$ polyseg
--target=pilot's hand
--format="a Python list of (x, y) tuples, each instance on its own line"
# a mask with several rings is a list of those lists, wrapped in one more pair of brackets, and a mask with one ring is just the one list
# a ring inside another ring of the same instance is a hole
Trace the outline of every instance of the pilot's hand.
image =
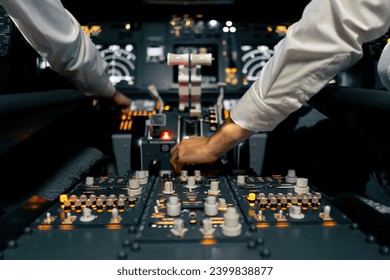
[(113, 96), (112, 98), (112, 102), (122, 113), (126, 113), (129, 112), (130, 108), (131, 102), (130, 98), (118, 91), (116, 91)]
[(218, 158), (209, 148), (209, 138), (207, 137), (192, 136), (187, 139), (183, 139), (180, 143), (175, 145), (171, 150), (171, 157), (170, 162), (173, 168), (176, 173), (180, 173), (184, 166), (188, 164), (199, 164), (210, 163), (215, 162)]

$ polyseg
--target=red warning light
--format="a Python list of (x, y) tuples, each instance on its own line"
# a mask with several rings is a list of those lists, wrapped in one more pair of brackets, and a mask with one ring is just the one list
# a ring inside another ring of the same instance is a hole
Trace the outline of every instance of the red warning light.
[(172, 133), (169, 131), (162, 131), (161, 134), (160, 138), (163, 140), (172, 140)]

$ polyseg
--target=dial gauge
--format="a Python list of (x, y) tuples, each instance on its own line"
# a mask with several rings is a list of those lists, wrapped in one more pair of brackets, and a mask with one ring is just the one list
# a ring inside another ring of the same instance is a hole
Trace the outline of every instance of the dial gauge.
[(122, 47), (118, 45), (110, 45), (106, 47), (101, 45), (97, 45), (101, 55), (107, 63), (107, 68), (110, 79), (113, 84), (116, 85), (120, 83), (124, 83), (128, 85), (134, 85), (135, 81), (135, 71), (136, 67), (135, 65), (136, 57), (134, 53), (134, 45), (129, 44)]
[(246, 85), (256, 80), (260, 73), (263, 67), (272, 56), (274, 51), (267, 46), (266, 45), (262, 45), (255, 47), (247, 45), (244, 45), (240, 47), (242, 52), (241, 60), (243, 64), (242, 70), (243, 78), (243, 84)]

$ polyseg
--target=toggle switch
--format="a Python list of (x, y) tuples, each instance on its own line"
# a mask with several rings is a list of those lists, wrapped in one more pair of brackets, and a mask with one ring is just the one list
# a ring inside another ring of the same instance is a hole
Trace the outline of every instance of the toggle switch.
[(109, 198), (106, 203), (106, 207), (108, 212), (112, 212), (114, 208), (114, 202), (113, 200)]
[(189, 229), (187, 229), (184, 226), (184, 220), (180, 218), (176, 218), (174, 221), (173, 228), (172, 227), (171, 231), (174, 236), (180, 237), (184, 237), (185, 232)]
[(268, 202), (267, 198), (265, 197), (261, 197), (260, 200), (260, 208), (261, 210), (265, 210), (267, 208)]
[(207, 218), (202, 220), (202, 228), (200, 228), (200, 230), (202, 233), (204, 238), (212, 238), (215, 231), (215, 229), (212, 224), (211, 219)]
[(123, 219), (122, 218), (119, 214), (119, 210), (117, 208), (113, 208), (112, 211), (111, 215), (112, 215), (110, 222), (112, 224), (116, 224), (121, 223), (119, 222)]
[(281, 208), (282, 210), (286, 210), (287, 208), (288, 202), (286, 201), (288, 201), (286, 196), (283, 196), (281, 199)]
[(132, 208), (134, 208), (136, 203), (136, 197), (133, 195), (129, 195), (128, 199), (129, 203), (129, 207)]
[(324, 208), (323, 212), (322, 212), (319, 214), (320, 218), (321, 218), (326, 221), (329, 221), (334, 219), (330, 216), (331, 208), (329, 205), (326, 205)]
[(278, 210), (280, 211), (276, 214), (275, 212), (274, 216), (277, 221), (282, 222), (286, 221), (286, 218), (283, 214), (283, 210)]
[(124, 212), (125, 210), (125, 200), (123, 198), (119, 198), (117, 202), (118, 207), (118, 211), (120, 212)]
[(265, 216), (263, 215), (263, 211), (261, 210), (259, 210), (255, 217), (257, 220), (258, 221), (265, 221)]
[(75, 211), (77, 212), (81, 212), (82, 208), (82, 203), (80, 199), (76, 199), (75, 204)]
[(71, 224), (76, 220), (77, 216), (72, 216), (70, 212), (67, 212), (66, 215), (65, 219), (62, 221), (62, 225), (63, 224), (67, 225), (66, 224), (70, 225)]
[(43, 221), (44, 224), (48, 224), (48, 225), (55, 221), (56, 217), (57, 216), (52, 216), (48, 211), (46, 214), (46, 217)]
[(311, 205), (313, 210), (317, 210), (319, 205), (319, 201), (317, 197), (318, 196), (313, 196), (312, 199)]

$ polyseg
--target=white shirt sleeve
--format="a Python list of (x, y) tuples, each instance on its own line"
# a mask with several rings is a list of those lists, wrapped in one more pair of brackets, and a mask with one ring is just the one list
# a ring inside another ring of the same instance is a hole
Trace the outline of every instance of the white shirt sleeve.
[(251, 86), (231, 112), (231, 119), (240, 126), (255, 132), (272, 130), (291, 113), (297, 110), (310, 98), (324, 87), (338, 72), (355, 64), (362, 56), (362, 44), (375, 39), (386, 33), (390, 25), (390, 0), (313, 0), (306, 6), (301, 19), (289, 28), (284, 39), (278, 43), (273, 56), (263, 68), (258, 78)]
[(378, 65), (378, 73), (381, 81), (388, 91), (390, 91), (390, 43), (388, 43), (385, 47), (380, 57), (380, 59)]
[(81, 28), (78, 22), (63, 6), (60, 0), (0, 0), (0, 4), (4, 7), (20, 31), (28, 41), (41, 56), (47, 60), (54, 71), (67, 78), (88, 95), (92, 95), (110, 97), (115, 93), (115, 88), (109, 79), (106, 69), (106, 62), (102, 58), (94, 44)]

